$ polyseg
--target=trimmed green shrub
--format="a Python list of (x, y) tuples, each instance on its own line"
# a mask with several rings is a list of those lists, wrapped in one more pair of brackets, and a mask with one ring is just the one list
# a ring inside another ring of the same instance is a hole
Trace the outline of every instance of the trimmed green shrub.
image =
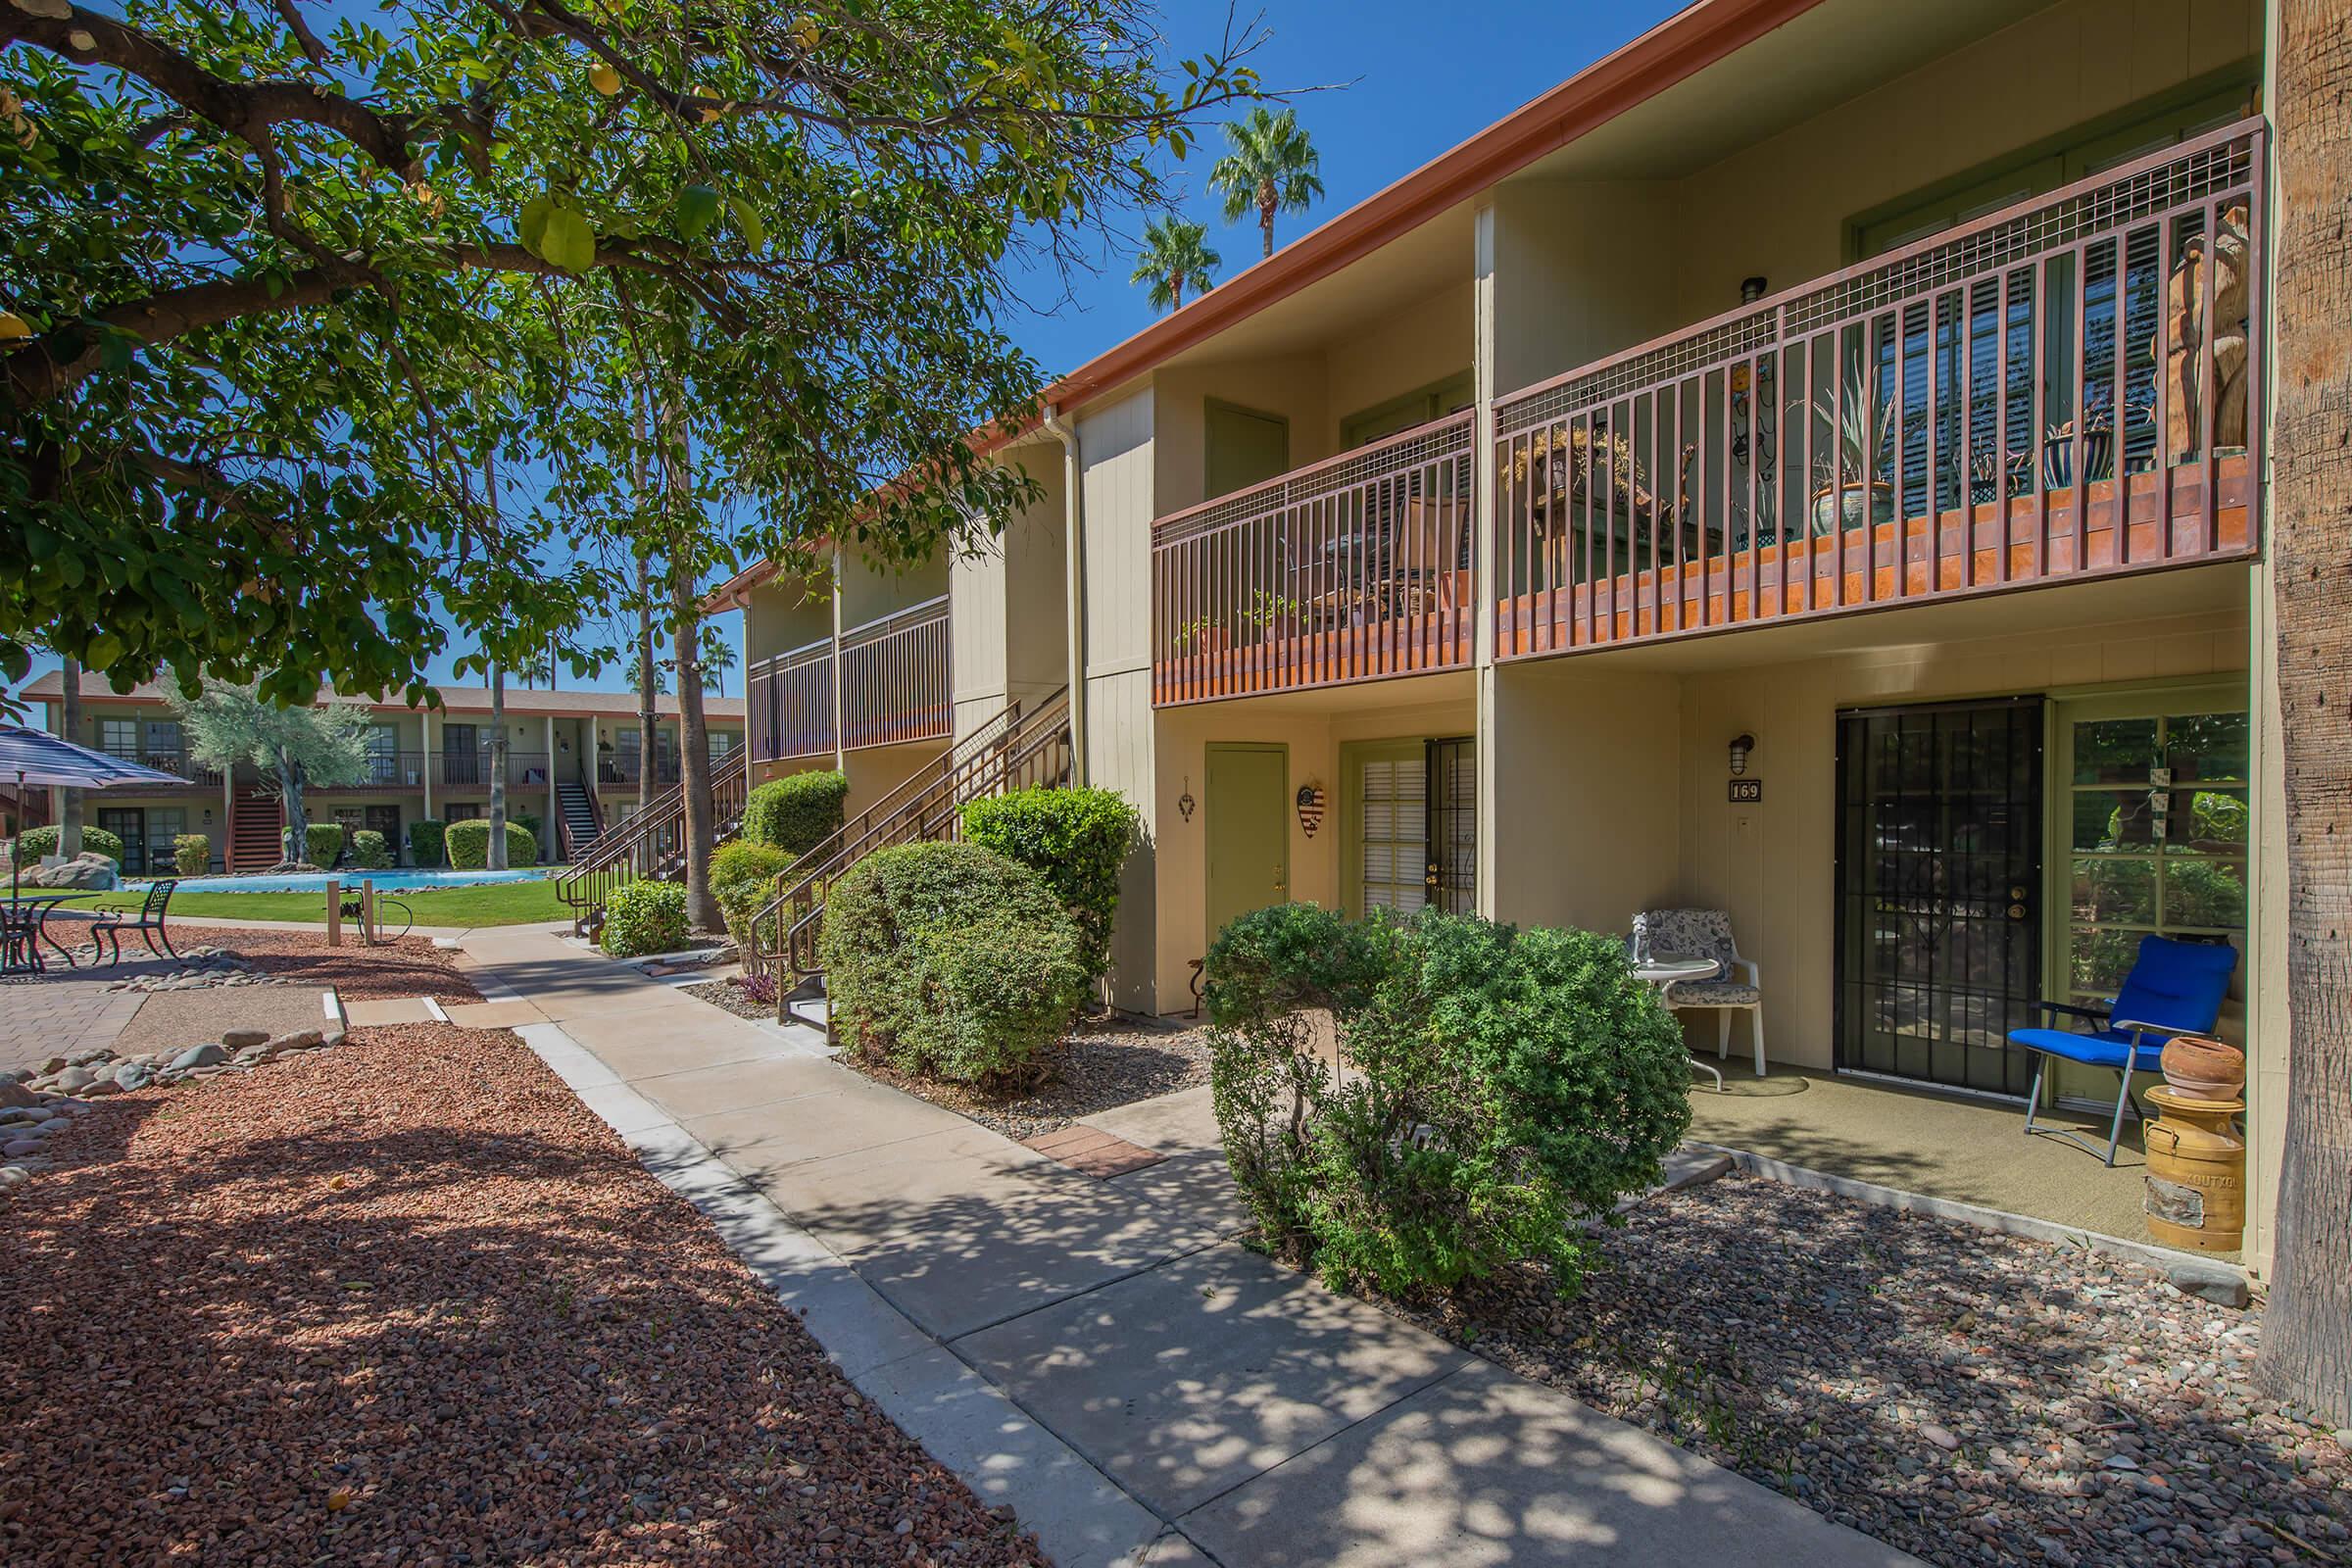
[[(455, 869), (482, 869), (487, 866), (490, 824), (487, 818), (474, 818), (448, 824), (444, 832), (445, 851), (450, 866)], [(509, 868), (530, 867), (537, 862), (538, 848), (535, 836), (518, 822), (511, 819), (505, 826)]]
[(636, 881), (620, 887), (606, 897), (601, 941), (606, 952), (616, 958), (679, 952), (688, 945), (689, 932), (684, 886), (674, 883)]
[(364, 869), (388, 869), (394, 864), (393, 855), (383, 832), (359, 828), (351, 834), (351, 858), (354, 865)]
[(1136, 841), (1140, 815), (1117, 792), (1095, 788), (1030, 789), (969, 801), (961, 810), (964, 839), (1028, 866), (1039, 873), (1061, 901), (1081, 934), (1090, 985), (1107, 973), (1123, 865)]
[(976, 845), (927, 841), (875, 852), (829, 886), (820, 945), (832, 1016), (854, 1047), (907, 1072), (983, 1085), (1012, 1082), (1033, 1071), (1039, 1054), (1060, 1037), (1085, 990), (1083, 939), (1054, 894), (1033, 870)]
[(345, 835), (343, 827), (338, 823), (314, 823), (306, 825), (304, 857), (309, 863), (322, 867), (332, 867), (342, 853)]
[(849, 784), (844, 774), (834, 769), (797, 773), (758, 786), (748, 794), (740, 834), (745, 840), (781, 848), (798, 857), (808, 854), (842, 826)]
[(752, 922), (775, 894), (775, 879), (790, 869), (796, 859), (792, 854), (772, 845), (751, 842), (739, 838), (719, 847), (710, 858), (710, 884), (727, 929), (747, 965), (754, 962), (755, 950), (772, 951), (775, 944), (774, 917), (762, 922), (755, 934)]
[[(1591, 1243), (1583, 1222), (1612, 1220), (1616, 1200), (1653, 1184), (1688, 1123), (1688, 1073), (1680, 1031), (1652, 991), (1633, 977), (1620, 942), (1584, 931), (1517, 928), (1435, 912), (1353, 925), (1311, 906), (1282, 906), (1240, 917), (1216, 937), (1205, 963), (1213, 1101), (1236, 1184), (1267, 1240), (1340, 1288), (1362, 1282), (1396, 1296), (1447, 1289), (1520, 1259), (1547, 1264), (1563, 1293), (1575, 1289)], [(1333, 1033), (1352, 1071), (1340, 1083), (1327, 1062)]]
[(175, 836), (172, 841), (173, 858), (176, 871), (183, 877), (202, 876), (209, 868), (212, 856), (210, 839), (202, 834), (184, 833)]
[(410, 856), (413, 865), (421, 868), (434, 868), (442, 865), (446, 855), (446, 824), (439, 819), (421, 818), (411, 823), (406, 831)]
[[(36, 864), (41, 858), (59, 855), (59, 829), (55, 824), (26, 829), (16, 841), (14, 855), (19, 865)], [(85, 825), (81, 833), (82, 852), (105, 856), (121, 865), (123, 850), (120, 837), (104, 829)]]
[(544, 841), (543, 820), (539, 814), (526, 812), (512, 813), (509, 818), (510, 823), (521, 826), (526, 831), (532, 835), (535, 844)]

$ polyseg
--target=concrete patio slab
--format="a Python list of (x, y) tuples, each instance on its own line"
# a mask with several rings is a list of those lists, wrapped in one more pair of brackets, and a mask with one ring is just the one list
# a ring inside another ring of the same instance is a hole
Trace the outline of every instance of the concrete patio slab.
[(1164, 1152), (1221, 1149), (1221, 1139), (1215, 1119), (1209, 1086), (1203, 1085), (1089, 1115), (1084, 1125), (1107, 1132), (1137, 1145)]
[(434, 1010), (426, 999), (420, 997), (350, 1001), (344, 1004), (350, 1027), (421, 1023), (438, 1021)]
[(615, 1015), (556, 1020), (582, 1046), (598, 1054), (618, 1074), (632, 1081), (734, 1062), (797, 1055), (790, 1044), (754, 1030), (682, 1031), (674, 1017), (659, 1011), (630, 1012)]
[(1221, 1236), (1237, 1233), (1249, 1221), (1221, 1148), (1172, 1153), (1140, 1170), (1110, 1178), (1106, 1184), (1121, 1195), (1186, 1216)]
[(1915, 1560), (1687, 1451), (1481, 1360), (1468, 1366), (1180, 1519), (1182, 1530), (1223, 1563), (1266, 1568), (1471, 1568), (1537, 1563), (1620, 1568), (1686, 1568), (1706, 1564), (1791, 1563), (1813, 1568), (1893, 1568)]
[(1468, 1354), (1361, 1301), (1347, 1298), (1240, 1247), (1223, 1244), (960, 1340), (956, 1349), (1152, 1509), (1172, 1519), (1465, 1364)]
[(891, 1093), (868, 1085), (832, 1091), (832, 1104), (807, 1106), (789, 1120), (774, 1115), (770, 1106), (752, 1107), (686, 1119), (686, 1129), (746, 1175), (760, 1176), (796, 1164), (832, 1157), (890, 1143), (956, 1129), (966, 1124), (955, 1113), (920, 1102), (912, 1110), (903, 1106), (889, 1127), (879, 1130), (873, 1125), (870, 1096)]
[(763, 1172), (757, 1177), (759, 1188), (851, 1261), (870, 1284), (933, 1335), (949, 1340), (1208, 1245), (1221, 1234), (1215, 1224), (1125, 1196), (1112, 1185), (1083, 1176), (981, 1128), (968, 1126)]
[(840, 1072), (825, 1062), (806, 1057), (759, 1056), (638, 1078), (635, 1086), (683, 1123), (694, 1118), (762, 1106), (818, 1094), (839, 1093)]
[(934, 1348), (869, 1372), (858, 1383), (889, 1416), (919, 1437), (931, 1453), (958, 1473), (986, 1504), (1010, 1504), (1022, 1526), (1035, 1532), (1059, 1568), (1136, 1568), (1164, 1533), (1164, 1524), (1064, 1444), (1030, 1420), (1013, 1402), (945, 1348)]
[(501, 1001), (470, 1004), (444, 1004), (444, 1010), (450, 1022), (461, 1027), (482, 1029), (517, 1027), (521, 1025), (548, 1021), (545, 1014), (532, 1003)]

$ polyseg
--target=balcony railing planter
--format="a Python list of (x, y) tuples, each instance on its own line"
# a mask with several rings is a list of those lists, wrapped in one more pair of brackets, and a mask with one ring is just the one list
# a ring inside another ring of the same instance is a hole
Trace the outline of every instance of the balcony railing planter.
[(1447, 416), (1160, 520), (1153, 528), (1153, 702), (1163, 706), (1458, 667), (1471, 662), (1474, 632), (1469, 556), (1471, 415)]
[[(2260, 414), (2262, 126), (2251, 121), (2073, 185), (1514, 394), (1496, 407), (1496, 654), (1508, 659), (2075, 578), (2244, 556), (2257, 549)], [(1591, 483), (1584, 455), (1598, 452), (1610, 478)]]

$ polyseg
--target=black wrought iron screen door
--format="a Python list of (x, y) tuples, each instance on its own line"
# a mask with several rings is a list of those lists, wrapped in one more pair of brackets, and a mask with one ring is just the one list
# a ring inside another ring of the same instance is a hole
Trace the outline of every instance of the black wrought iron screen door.
[(2044, 735), (2043, 700), (2030, 698), (1841, 712), (1838, 748), (1836, 1059), (1839, 1068), (1890, 1075), (1944, 1087), (2022, 1097), (2030, 1083), (2030, 1062), (2005, 1045), (2008, 1030), (2030, 1024), (2041, 978)]

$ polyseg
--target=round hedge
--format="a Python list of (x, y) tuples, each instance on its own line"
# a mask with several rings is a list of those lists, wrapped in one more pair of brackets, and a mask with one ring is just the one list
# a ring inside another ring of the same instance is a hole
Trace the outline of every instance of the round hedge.
[[(14, 855), (19, 865), (36, 864), (42, 858), (58, 855), (60, 830), (55, 824), (27, 829), (16, 839)], [(103, 855), (121, 864), (124, 849), (118, 835), (104, 829), (85, 825), (81, 831), (81, 852)]]
[(970, 801), (961, 810), (964, 839), (1016, 860), (1039, 873), (1061, 901), (1085, 940), (1084, 956), (1091, 984), (1107, 973), (1123, 866), (1136, 841), (1140, 817), (1136, 809), (1115, 791), (1094, 788), (1034, 788)]
[(808, 854), (842, 826), (849, 785), (845, 775), (835, 769), (796, 773), (756, 787), (747, 797), (740, 836), (752, 842), (780, 848), (797, 857)]
[(903, 1071), (973, 1083), (1005, 1080), (1024, 1072), (1069, 1024), (1087, 984), (1082, 936), (1045, 881), (1027, 867), (973, 844), (926, 842), (879, 850), (830, 885), (820, 942), (829, 1007), (837, 1024), (858, 1050), (880, 1056)]
[[(465, 870), (484, 869), (487, 865), (490, 825), (487, 818), (474, 818), (449, 823), (444, 831), (445, 852), (451, 868)], [(511, 819), (506, 825), (509, 867), (515, 868), (537, 864), (538, 845), (530, 830)]]

